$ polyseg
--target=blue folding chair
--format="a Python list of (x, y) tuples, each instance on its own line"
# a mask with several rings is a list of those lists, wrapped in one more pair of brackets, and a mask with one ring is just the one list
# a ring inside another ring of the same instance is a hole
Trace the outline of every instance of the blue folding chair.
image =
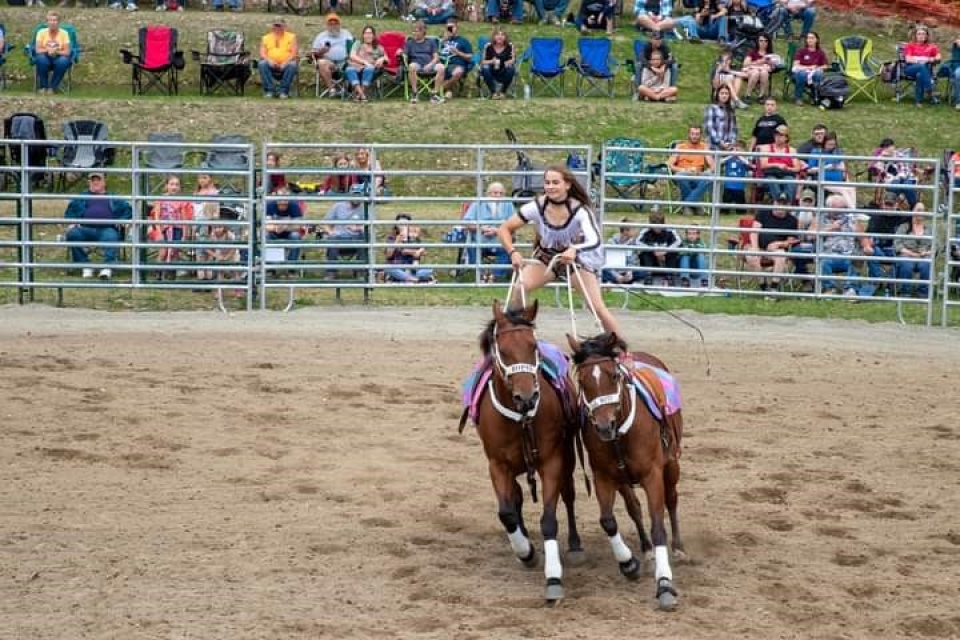
[(7, 85), (6, 62), (6, 54), (13, 49), (13, 45), (6, 41), (7, 32), (4, 24), (0, 23), (0, 40), (3, 40), (4, 44), (0, 48), (0, 89), (5, 89)]
[(562, 59), (563, 43), (562, 38), (548, 38), (534, 37), (525, 51), (521, 59), (521, 64), (527, 63), (529, 67), (529, 82), (532, 96), (535, 92), (536, 82), (539, 81), (543, 86), (544, 90), (548, 90), (557, 97), (563, 97), (564, 91), (564, 74), (567, 67)]
[[(72, 24), (62, 23), (59, 28), (68, 35), (70, 43), (70, 60), (71, 64), (64, 77), (62, 87), (64, 91), (70, 91), (72, 84), (72, 70), (80, 61), (82, 49), (79, 42), (77, 30)], [(24, 52), (31, 66), (35, 67), (38, 55), (35, 46), (37, 35), (40, 30), (47, 28), (46, 23), (41, 23), (36, 25), (32, 31), (29, 42), (24, 47)], [(37, 90), (37, 80), (36, 73), (34, 73), (34, 90)]]
[(576, 92), (578, 97), (597, 95), (610, 98), (614, 98), (614, 82), (616, 70), (620, 64), (612, 57), (612, 41), (606, 38), (579, 38), (577, 42), (579, 57), (570, 60), (570, 65), (577, 71)]

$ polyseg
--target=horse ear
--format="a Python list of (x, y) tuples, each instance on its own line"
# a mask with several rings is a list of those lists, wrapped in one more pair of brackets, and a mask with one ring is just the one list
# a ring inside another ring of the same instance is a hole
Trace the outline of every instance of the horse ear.
[(569, 333), (566, 333), (567, 340), (573, 352), (576, 353), (580, 351), (581, 347), (581, 343), (573, 336)]
[(613, 352), (617, 353), (621, 352), (620, 344), (621, 342), (619, 336), (614, 332), (610, 332), (607, 337), (606, 344), (607, 348)]
[(529, 322), (533, 322), (537, 315), (538, 309), (538, 300), (534, 298), (532, 305), (524, 309), (523, 317)]

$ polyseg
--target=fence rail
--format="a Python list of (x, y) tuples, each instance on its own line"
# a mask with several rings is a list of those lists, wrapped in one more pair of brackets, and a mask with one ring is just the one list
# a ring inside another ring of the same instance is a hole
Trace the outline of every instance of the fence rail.
[[(270, 292), (286, 295), (289, 308), (303, 289), (372, 291), (405, 286), (486, 287), (509, 278), (509, 267), (491, 230), (541, 189), (544, 166), (566, 164), (594, 200), (608, 247), (604, 283), (610, 289), (637, 287), (667, 295), (730, 295), (804, 299), (854, 298), (922, 308), (928, 325), (937, 309), (944, 325), (959, 304), (960, 218), (956, 166), (938, 159), (818, 154), (800, 156), (802, 171), (789, 179), (756, 170), (731, 172), (734, 162), (762, 166), (772, 154), (604, 146), (594, 162), (593, 148), (583, 145), (381, 145), (281, 143), (243, 144), (108, 142), (118, 162), (106, 167), (78, 167), (59, 162), (64, 148), (100, 145), (104, 142), (4, 140), (0, 160), (0, 288), (17, 288), (21, 303), (42, 288), (182, 289), (238, 292), (248, 309), (266, 306)], [(88, 209), (101, 212), (118, 201), (130, 214), (117, 222), (118, 234), (78, 233)], [(785, 215), (801, 221), (789, 245), (760, 246), (767, 232), (752, 225)], [(676, 171), (677, 157), (705, 157), (716, 170), (691, 175)], [(112, 195), (77, 190), (74, 184), (93, 173), (104, 173)], [(676, 232), (681, 240), (698, 232), (703, 246), (650, 242), (650, 231)], [(862, 205), (882, 198), (886, 191), (897, 197), (894, 210)], [(206, 175), (219, 184), (220, 190), (192, 193)], [(164, 191), (165, 179), (172, 174), (184, 182), (182, 192)], [(913, 221), (905, 203), (926, 204), (911, 227), (893, 224)], [(929, 253), (912, 256), (907, 246), (930, 245)], [(788, 192), (785, 204), (762, 196)], [(39, 147), (46, 150), (42, 164), (30, 150)], [(358, 169), (357, 152), (368, 156), (366, 167)], [(813, 202), (796, 202), (809, 189)], [(54, 190), (54, 183), (66, 184), (70, 192)], [(91, 262), (79, 262), (92, 248)], [(106, 268), (110, 278), (96, 278)]]

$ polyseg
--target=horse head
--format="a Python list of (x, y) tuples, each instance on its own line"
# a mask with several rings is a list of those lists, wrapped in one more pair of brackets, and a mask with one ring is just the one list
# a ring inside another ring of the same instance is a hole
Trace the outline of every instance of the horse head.
[(493, 364), (495, 375), (501, 379), (512, 399), (516, 410), (523, 414), (534, 414), (540, 398), (539, 377), (541, 361), (534, 329), (534, 320), (537, 314), (538, 304), (535, 300), (532, 306), (520, 310), (502, 309), (499, 301), (495, 301), (493, 307), (493, 318), (482, 337), (482, 348), (489, 356)]
[(614, 440), (621, 425), (624, 403), (624, 370), (618, 361), (627, 345), (614, 333), (605, 333), (581, 342), (567, 333), (567, 338), (573, 352), (573, 360), (576, 370), (580, 402), (589, 420), (594, 426), (600, 439), (607, 442)]

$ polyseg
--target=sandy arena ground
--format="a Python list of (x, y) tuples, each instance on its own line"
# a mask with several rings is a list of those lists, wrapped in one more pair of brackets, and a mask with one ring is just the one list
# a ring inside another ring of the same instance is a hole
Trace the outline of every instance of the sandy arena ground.
[[(310, 309), (287, 314), (116, 314), (36, 307), (0, 307), (0, 639), (97, 639), (424, 638), (476, 640), (519, 638), (960, 638), (960, 425), (957, 396), (960, 335), (957, 331), (807, 320), (693, 316), (707, 337), (711, 372), (692, 331), (661, 315), (635, 314), (623, 318), (633, 344), (657, 353), (678, 373), (687, 406), (680, 517), (691, 561), (673, 566), (682, 604), (672, 615), (656, 612), (651, 575), (631, 584), (622, 579), (597, 521), (597, 506), (578, 476), (580, 525), (588, 555), (585, 564), (565, 567), (566, 600), (552, 611), (542, 606), (543, 570), (526, 571), (513, 559), (498, 520), (479, 440), (472, 431), (457, 435), (458, 387), (476, 356), (475, 338), (490, 313), (488, 309)], [(559, 341), (568, 328), (565, 315), (551, 308), (541, 317), (541, 336)], [(621, 524), (635, 548), (636, 536), (622, 515)], [(527, 502), (528, 523), (540, 519)]]

